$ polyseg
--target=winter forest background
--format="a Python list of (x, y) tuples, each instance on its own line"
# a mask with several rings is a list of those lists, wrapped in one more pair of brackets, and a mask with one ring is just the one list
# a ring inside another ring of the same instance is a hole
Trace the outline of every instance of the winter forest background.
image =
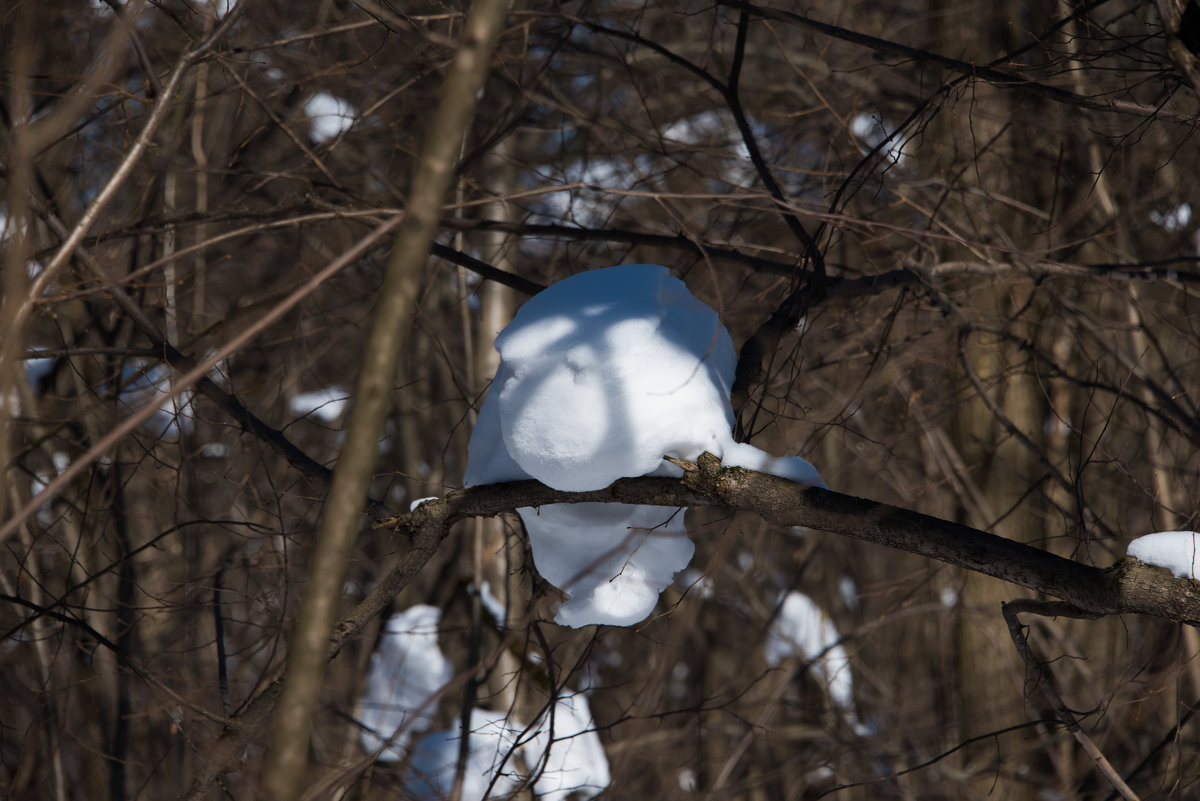
[[(809, 458), (833, 489), (972, 526), (1101, 568), (1123, 557), (1129, 539), (1155, 530), (1200, 528), (1200, 232), (1191, 210), (1200, 208), (1200, 63), (1179, 38), (1176, 2), (657, 3), (520, 1), (507, 14), (410, 320), (373, 482), (336, 618), (343, 619), (406, 555), (410, 542), (389, 518), (462, 485), (468, 437), (497, 362), (491, 340), (533, 290), (586, 269), (638, 262), (665, 264), (722, 317), (747, 368), (733, 395), (741, 433), (766, 450)], [(13, 799), (253, 798), (268, 746), (270, 710), (261, 703), (282, 669), (324, 500), (338, 453), (391, 240), (378, 236), (281, 318), (244, 342), (236, 338), (408, 203), (415, 158), (428, 129), (462, 25), (464, 3), (244, 2), (22, 2), (0, 10), (4, 318), (0, 373), (4, 521), (141, 407), (157, 413), (76, 474), (0, 541), (0, 794)], [(446, 731), (477, 706), (532, 720), (556, 696), (584, 689), (617, 798), (706, 799), (1107, 799), (1118, 795), (1035, 685), (1052, 677), (1088, 739), (1140, 798), (1189, 798), (1200, 792), (1200, 640), (1194, 627), (1147, 615), (1024, 618), (1043, 672), (1033, 673), (1011, 640), (999, 604), (1032, 593), (994, 578), (835, 534), (773, 526), (756, 515), (704, 508), (687, 513), (697, 554), (646, 621), (629, 628), (554, 625), (555, 592), (534, 572), (516, 515), (463, 520), (390, 604), (343, 644), (321, 684), (304, 798), (405, 799), (421, 792), (405, 761), (375, 761), (363, 747), (361, 701), (381, 630), (389, 615), (421, 604), (441, 610), (437, 641), (456, 682), (429, 709), (431, 728)], [(822, 609), (817, 651), (780, 649), (778, 619), (797, 590)], [(235, 340), (201, 384), (169, 397), (171, 378)], [(853, 693), (830, 679), (848, 667)]]

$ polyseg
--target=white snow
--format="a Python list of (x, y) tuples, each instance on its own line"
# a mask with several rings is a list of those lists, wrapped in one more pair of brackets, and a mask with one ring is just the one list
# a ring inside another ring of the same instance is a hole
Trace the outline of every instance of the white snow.
[(481, 604), (493, 618), (498, 629), (503, 630), (507, 624), (507, 613), (505, 605), (492, 591), (490, 582), (485, 580), (478, 586)]
[(380, 752), (378, 758), (383, 761), (398, 761), (404, 757), (404, 746), (410, 734), (428, 729), (436, 706), (430, 699), (450, 681), (454, 671), (438, 647), (437, 636), (440, 610), (432, 606), (417, 605), (390, 617), (372, 658), (365, 691), (358, 708), (363, 749), (370, 753)]
[(644, 619), (653, 609), (662, 590), (672, 583), (675, 573), (688, 565), (695, 549), (685, 530), (682, 510), (665, 507), (596, 503), (568, 505), (560, 504), (518, 510), (528, 532), (535, 565), (545, 579), (571, 596), (559, 609), (555, 620), (562, 625), (579, 627), (595, 623), (628, 627)]
[(785, 596), (778, 612), (769, 629), (764, 655), (769, 665), (776, 666), (786, 659), (796, 657), (810, 662), (810, 670), (824, 686), (830, 699), (841, 711), (846, 720), (858, 731), (862, 731), (853, 707), (853, 686), (848, 655), (841, 644), (837, 629), (822, 609), (806, 595), (797, 591), (790, 591)]
[[(471, 713), (467, 761), (464, 769), (461, 801), (482, 801), (486, 798), (502, 798), (515, 789), (519, 781), (518, 768), (514, 756), (517, 740), (524, 727), (511, 721), (502, 713), (473, 709)], [(407, 789), (411, 796), (420, 799), (449, 799), (453, 786), (462, 734), (460, 720), (453, 729), (435, 731), (422, 738), (414, 747)]]
[(1200, 532), (1188, 531), (1170, 531), (1150, 534), (1135, 539), (1128, 545), (1127, 554), (1148, 564), (1169, 569), (1176, 577), (1185, 578), (1200, 579), (1200, 564), (1197, 557), (1200, 550)]
[(589, 706), (583, 693), (568, 693), (556, 698), (552, 714), (545, 714), (536, 733), (525, 747), (525, 758), (534, 776), (533, 789), (539, 801), (565, 801), (569, 798), (591, 798), (607, 788), (611, 779), (608, 761), (596, 731)]
[(428, 496), (413, 500), (409, 505), (411, 512), (415, 511), (419, 506), (427, 501), (437, 500), (438, 496)]
[(310, 121), (310, 138), (317, 143), (323, 143), (340, 135), (351, 127), (358, 112), (345, 100), (327, 92), (321, 92), (309, 97), (304, 106), (305, 115)]
[(1192, 209), (1189, 203), (1182, 202), (1166, 213), (1155, 211), (1151, 211), (1149, 216), (1152, 222), (1170, 232), (1177, 232), (1188, 226), (1192, 217)]
[(731, 443), (731, 420), (724, 413), (735, 357), (733, 345), (715, 314), (661, 267), (634, 265), (583, 273), (555, 285), (528, 301), (495, 341), (502, 360), (493, 390), (504, 447), (525, 473), (557, 489), (576, 491), (601, 488), (620, 477), (644, 475), (661, 468), (663, 455), (699, 454), (696, 448), (720, 448), (723, 440)]
[[(552, 713), (543, 714), (536, 726), (527, 728), (516, 719), (503, 713), (475, 708), (471, 712), (467, 763), (464, 771), (462, 801), (481, 801), (486, 798), (503, 798), (527, 778), (538, 801), (562, 801), (592, 798), (609, 786), (610, 770), (585, 698), (581, 693), (570, 693), (556, 699)], [(417, 799), (447, 798), (453, 785), (461, 739), (461, 723), (457, 721), (453, 729), (430, 732), (414, 746), (407, 792)]]
[(856, 583), (852, 577), (848, 575), (843, 575), (838, 578), (838, 588), (845, 606), (850, 610), (856, 610), (859, 605), (859, 593)]
[[(495, 341), (502, 360), (470, 441), (465, 486), (533, 478), (559, 490), (573, 491), (602, 489), (621, 477), (682, 474), (664, 455), (691, 461), (707, 450), (727, 464), (773, 473), (802, 483), (825, 486), (813, 466), (799, 457), (775, 457), (732, 438), (733, 412), (728, 398), (737, 360), (732, 341), (714, 311), (693, 296), (664, 266), (626, 265), (582, 273), (558, 283), (529, 300)], [(557, 622), (576, 627), (593, 623), (629, 625), (651, 613), (659, 593), (690, 560), (693, 549), (683, 527), (682, 515), (669, 509), (608, 504), (580, 504), (519, 510), (530, 534), (535, 562), (543, 576), (572, 596), (559, 612)]]
[(863, 151), (865, 153), (885, 142), (879, 151), (888, 161), (897, 166), (903, 166), (908, 157), (903, 151), (906, 141), (895, 135), (895, 131), (890, 121), (878, 115), (860, 113), (855, 115), (850, 124), (851, 133), (864, 146)]
[(290, 405), (293, 414), (301, 417), (312, 416), (326, 423), (332, 424), (338, 422), (342, 417), (349, 404), (350, 393), (342, 387), (330, 386), (315, 390), (298, 393), (291, 398)]
[[(462, 800), (479, 801), (487, 797), (503, 797), (527, 777), (538, 797), (544, 801), (566, 801), (567, 797), (590, 798), (605, 789), (610, 781), (609, 766), (584, 694), (567, 691), (529, 728), (507, 713), (481, 709), (472, 709)], [(451, 679), (454, 671), (437, 644), (440, 610), (419, 604), (391, 617), (372, 657), (365, 692), (358, 706), (362, 747), (381, 761), (403, 760), (411, 735), (428, 730), (436, 708), (436, 695)], [(412, 745), (408, 791), (418, 798), (447, 798), (453, 784), (462, 732), (460, 720), (450, 729), (430, 732)]]

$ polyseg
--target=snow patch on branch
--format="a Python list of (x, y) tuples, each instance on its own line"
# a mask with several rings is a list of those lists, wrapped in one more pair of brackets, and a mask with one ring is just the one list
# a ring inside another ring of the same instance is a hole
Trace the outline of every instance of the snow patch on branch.
[[(683, 474), (663, 456), (691, 462), (707, 450), (729, 466), (740, 466), (816, 486), (825, 486), (816, 470), (803, 458), (773, 456), (731, 437), (734, 418), (729, 396), (736, 366), (734, 345), (715, 311), (693, 296), (664, 266), (638, 264), (585, 272), (557, 283), (528, 301), (495, 341), (502, 360), (470, 441), (465, 486), (533, 478), (562, 491), (600, 490), (622, 477)], [(570, 595), (555, 619), (565, 625), (632, 625), (652, 612), (659, 594), (690, 561), (693, 551), (680, 512), (662, 508), (607, 504), (580, 504), (518, 509), (530, 535), (535, 563), (544, 577)]]
[(377, 754), (380, 761), (398, 761), (404, 758), (404, 748), (411, 734), (428, 729), (436, 707), (430, 699), (452, 679), (453, 668), (438, 646), (437, 637), (441, 613), (435, 606), (417, 605), (389, 618), (372, 659), (365, 691), (359, 706), (358, 717), (362, 726), (361, 739), (364, 750)]
[(448, 729), (433, 730), (418, 739), (414, 736), (428, 729), (435, 715), (437, 695), (452, 679), (453, 671), (437, 643), (440, 609), (419, 604), (391, 617), (372, 659), (367, 684), (358, 708), (362, 747), (379, 761), (394, 762), (410, 757), (405, 797), (436, 799), (448, 797), (455, 780), (461, 740), (468, 737), (461, 798), (466, 801), (505, 797), (527, 780), (541, 801), (591, 798), (609, 786), (610, 769), (584, 694), (567, 690), (554, 698), (530, 727), (510, 713), (476, 708), (471, 710), (468, 731), (464, 734), (460, 719)]
[(1176, 577), (1185, 578), (1200, 579), (1200, 532), (1186, 531), (1171, 531), (1154, 533), (1137, 538), (1130, 543), (1127, 550), (1128, 555), (1148, 564), (1169, 569)]

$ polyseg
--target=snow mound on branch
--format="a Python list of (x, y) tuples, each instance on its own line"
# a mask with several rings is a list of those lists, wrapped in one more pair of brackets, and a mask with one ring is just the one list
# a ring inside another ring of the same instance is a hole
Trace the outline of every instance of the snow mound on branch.
[(493, 390), (503, 446), (524, 472), (558, 490), (577, 491), (601, 488), (622, 477), (645, 475), (661, 467), (663, 454), (677, 455), (702, 447), (718, 447), (720, 433), (731, 428), (723, 409), (735, 360), (733, 345), (714, 312), (691, 295), (681, 281), (669, 277), (666, 268), (632, 265), (580, 274), (557, 284), (528, 301), (495, 341), (502, 360)]
[(797, 591), (791, 591), (784, 596), (778, 614), (771, 624), (763, 654), (769, 665), (777, 666), (788, 658), (799, 658), (809, 663), (809, 669), (824, 687), (830, 700), (840, 709), (845, 719), (858, 733), (863, 734), (868, 730), (859, 723), (854, 710), (853, 683), (848, 656), (834, 623), (824, 611), (808, 596)]
[[(502, 360), (470, 441), (465, 486), (533, 478), (560, 491), (600, 490), (622, 477), (682, 474), (664, 455), (691, 461), (707, 450), (726, 464), (771, 473), (805, 484), (825, 486), (814, 467), (799, 457), (775, 457), (732, 438), (734, 417), (729, 398), (737, 360), (733, 344), (715, 311), (694, 297), (683, 283), (659, 265), (625, 265), (583, 273), (559, 282), (529, 300), (495, 341)], [(651, 613), (660, 592), (689, 561), (694, 550), (683, 529), (682, 515), (670, 509), (587, 503), (519, 510), (530, 534), (535, 563), (545, 577), (572, 597), (559, 611), (558, 622), (575, 627), (595, 623), (630, 625)]]
[(439, 648), (437, 638), (441, 612), (435, 606), (417, 605), (390, 617), (372, 658), (365, 691), (359, 706), (358, 717), (362, 726), (361, 739), (364, 750), (371, 753), (379, 752), (379, 761), (397, 761), (403, 759), (405, 745), (411, 733), (423, 731), (429, 727), (436, 706), (428, 700), (451, 680), (454, 670)]
[(1127, 550), (1128, 555), (1148, 564), (1169, 569), (1176, 577), (1185, 578), (1200, 579), (1200, 532), (1186, 531), (1171, 531), (1154, 533), (1137, 538), (1130, 543)]
[(563, 625), (579, 627), (595, 623), (619, 626), (636, 625), (653, 610), (661, 591), (673, 582), (674, 574), (688, 565), (695, 549), (685, 530), (683, 510), (666, 507), (620, 504), (588, 503), (584, 504), (556, 504), (518, 510), (528, 533), (535, 564), (542, 577), (571, 596), (559, 608), (555, 621)]
[(472, 708), (466, 735), (458, 718), (450, 729), (430, 731), (408, 747), (411, 734), (428, 730), (436, 707), (436, 696), (450, 680), (453, 671), (437, 643), (440, 610), (419, 604), (391, 617), (372, 657), (367, 686), (358, 707), (363, 748), (380, 761), (397, 761), (410, 756), (405, 798), (428, 799), (447, 798), (454, 784), (461, 742), (467, 736), (467, 754), (461, 797), (466, 801), (505, 797), (526, 780), (542, 801), (592, 798), (610, 785), (610, 767), (584, 694), (566, 689), (554, 698), (529, 727), (509, 712)]
[[(505, 714), (476, 708), (471, 710), (468, 736), (468, 756), (464, 767), (461, 797), (464, 801), (482, 801), (486, 798), (504, 798), (518, 786), (520, 779), (515, 762), (511, 757), (518, 749), (517, 743), (523, 728), (520, 723), (510, 720)], [(417, 799), (449, 799), (455, 778), (459, 751), (463, 734), (461, 721), (457, 721), (453, 729), (435, 731), (420, 740), (414, 748), (406, 790)]]

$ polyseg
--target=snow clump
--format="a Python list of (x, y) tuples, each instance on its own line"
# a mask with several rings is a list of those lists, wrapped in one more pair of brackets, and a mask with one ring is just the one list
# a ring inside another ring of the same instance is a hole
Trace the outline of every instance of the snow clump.
[[(419, 604), (391, 617), (372, 657), (368, 682), (358, 708), (362, 747), (379, 761), (394, 762), (410, 757), (405, 797), (428, 799), (448, 797), (455, 780), (460, 745), (464, 735), (460, 718), (448, 729), (437, 729), (417, 739), (411, 736), (429, 728), (436, 710), (437, 695), (452, 678), (453, 670), (437, 643), (440, 609)], [(529, 727), (509, 713), (476, 708), (470, 711), (466, 761), (461, 798), (466, 801), (505, 797), (527, 780), (536, 796), (543, 801), (591, 798), (609, 787), (611, 771), (585, 696), (564, 688)]]
[(854, 710), (853, 685), (848, 656), (835, 625), (825, 612), (808, 595), (792, 590), (784, 596), (778, 614), (771, 624), (764, 650), (764, 658), (771, 666), (777, 666), (787, 659), (795, 657), (807, 661), (814, 676), (824, 687), (830, 700), (840, 709), (845, 719), (857, 733), (864, 734), (868, 731), (858, 720)]
[[(775, 457), (731, 437), (734, 417), (729, 398), (737, 359), (732, 342), (715, 311), (693, 296), (684, 284), (659, 265), (626, 265), (582, 273), (555, 284), (528, 301), (494, 342), (502, 360), (471, 438), (464, 485), (471, 486), (533, 478), (560, 491), (600, 490), (621, 477), (683, 474), (663, 456), (691, 461), (707, 450), (725, 464), (770, 473), (801, 483), (825, 487), (815, 467), (799, 457)], [(678, 510), (610, 504), (577, 504), (518, 509), (529, 533), (536, 567), (545, 578), (571, 596), (555, 618), (560, 623), (576, 627), (591, 624), (632, 625), (651, 613), (659, 594), (690, 561), (693, 551)]]
[(1154, 533), (1137, 538), (1130, 543), (1127, 550), (1128, 555), (1148, 564), (1169, 569), (1176, 577), (1185, 578), (1200, 579), (1200, 532), (1186, 531), (1171, 531)]
[(304, 112), (310, 124), (310, 138), (316, 143), (321, 144), (333, 139), (348, 131), (355, 121), (357, 111), (344, 99), (326, 92), (320, 92), (308, 98), (304, 105)]
[(378, 754), (379, 761), (398, 761), (404, 758), (404, 748), (410, 734), (429, 728), (436, 706), (430, 699), (452, 679), (454, 669), (438, 647), (437, 636), (441, 613), (437, 607), (417, 605), (390, 617), (372, 658), (365, 691), (358, 708), (358, 717), (362, 726), (361, 739), (364, 750)]

